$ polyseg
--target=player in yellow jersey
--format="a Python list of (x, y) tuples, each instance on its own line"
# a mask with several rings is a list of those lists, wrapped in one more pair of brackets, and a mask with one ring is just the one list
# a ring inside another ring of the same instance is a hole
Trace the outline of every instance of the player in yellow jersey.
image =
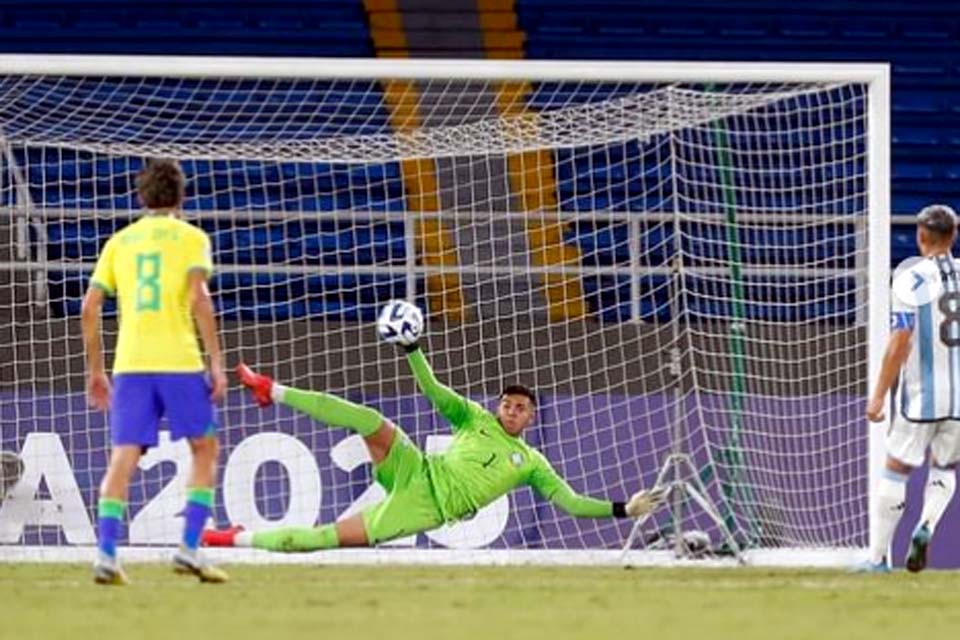
[[(181, 208), (185, 195), (185, 177), (178, 163), (171, 160), (150, 161), (137, 177), (138, 194), (146, 215), (113, 235), (104, 246), (83, 302), (82, 323), (87, 363), (87, 394), (89, 403), (98, 410), (110, 410), (111, 450), (109, 466), (101, 484), (98, 508), (98, 554), (93, 573), (98, 584), (127, 584), (127, 579), (117, 560), (116, 547), (130, 479), (145, 449), (157, 445), (159, 421), (165, 416), (173, 439), (189, 438), (193, 461), (188, 488), (182, 544), (173, 559), (175, 571), (194, 575), (204, 582), (225, 582), (227, 574), (205, 561), (197, 552), (202, 529), (212, 508), (218, 455), (217, 420), (214, 404), (222, 400), (227, 386), (213, 305), (206, 283), (213, 270), (209, 237), (200, 229), (181, 219)], [(112, 383), (106, 372), (100, 334), (100, 311), (106, 296), (117, 296), (120, 320)], [(209, 380), (206, 374), (194, 322), (209, 358)]]

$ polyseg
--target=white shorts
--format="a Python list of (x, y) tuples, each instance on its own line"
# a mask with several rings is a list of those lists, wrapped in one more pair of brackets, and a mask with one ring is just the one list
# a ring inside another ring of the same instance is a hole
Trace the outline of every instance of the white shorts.
[(960, 422), (951, 420), (925, 423), (911, 422), (900, 415), (896, 415), (887, 436), (886, 445), (888, 455), (912, 467), (920, 467), (924, 463), (926, 450), (930, 448), (932, 458), (939, 466), (946, 466), (960, 461)]

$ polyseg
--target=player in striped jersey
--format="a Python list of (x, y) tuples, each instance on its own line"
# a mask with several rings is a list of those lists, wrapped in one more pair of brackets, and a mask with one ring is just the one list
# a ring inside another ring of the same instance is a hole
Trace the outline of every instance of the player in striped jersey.
[(947, 205), (929, 205), (917, 217), (917, 243), (922, 257), (905, 263), (894, 278), (891, 333), (877, 384), (867, 406), (867, 419), (877, 422), (884, 420), (885, 393), (893, 388), (899, 375), (899, 412), (893, 416), (887, 439), (887, 463), (875, 493), (874, 509), (877, 527), (871, 541), (870, 557), (866, 569), (874, 571), (889, 571), (889, 549), (892, 538), (905, 507), (906, 486), (909, 474), (922, 464), (928, 447), (931, 453), (929, 474), (924, 496), (923, 512), (912, 536), (906, 566), (909, 571), (920, 571), (926, 566), (929, 543), (937, 524), (954, 494), (956, 482), (955, 469), (960, 456), (960, 270), (950, 251), (957, 234), (957, 215)]

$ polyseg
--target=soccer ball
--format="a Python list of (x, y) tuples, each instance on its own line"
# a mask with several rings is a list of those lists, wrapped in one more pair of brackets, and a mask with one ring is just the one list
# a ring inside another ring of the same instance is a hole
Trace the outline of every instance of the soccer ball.
[(702, 558), (710, 552), (710, 545), (711, 543), (709, 535), (705, 532), (700, 530), (683, 531), (682, 537), (682, 541), (689, 558)]
[(407, 346), (413, 344), (421, 337), (423, 329), (423, 315), (418, 307), (403, 300), (391, 300), (382, 308), (377, 321), (377, 332), (385, 342)]

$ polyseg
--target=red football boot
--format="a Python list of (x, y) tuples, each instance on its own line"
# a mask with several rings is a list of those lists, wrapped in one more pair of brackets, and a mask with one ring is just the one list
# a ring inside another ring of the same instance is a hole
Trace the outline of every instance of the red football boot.
[(201, 540), (202, 546), (213, 547), (234, 547), (237, 534), (245, 530), (242, 526), (233, 526), (226, 529), (207, 529), (202, 532)]
[(271, 393), (273, 381), (270, 377), (262, 374), (258, 374), (253, 371), (243, 363), (239, 363), (236, 368), (236, 373), (243, 385), (249, 389), (256, 403), (260, 407), (267, 407), (273, 404)]

